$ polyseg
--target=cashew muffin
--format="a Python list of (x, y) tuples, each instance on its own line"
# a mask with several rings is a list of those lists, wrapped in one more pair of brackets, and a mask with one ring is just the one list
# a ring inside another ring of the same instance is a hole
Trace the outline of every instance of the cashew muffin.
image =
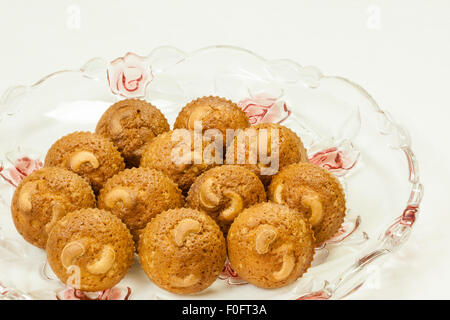
[(206, 211), (216, 222), (220, 227), (225, 237), (231, 224), (236, 216), (244, 209), (254, 204), (261, 202), (266, 201), (266, 195), (264, 186), (258, 177), (252, 172), (244, 167), (233, 165), (224, 165), (208, 170), (196, 179), (189, 191), (187, 199), (187, 205), (192, 208)]
[(308, 220), (291, 208), (271, 202), (267, 202), (255, 205), (243, 211), (234, 221), (227, 236), (228, 250), (228, 256), (231, 264), (240, 277), (252, 284), (262, 288), (277, 288), (290, 284), (303, 275), (311, 265), (314, 253), (314, 236)]
[(69, 212), (85, 208), (95, 207), (96, 203), (95, 197), (92, 189), (89, 184), (83, 178), (72, 172), (63, 168), (51, 167), (39, 169), (23, 179), (16, 189), (13, 197), (11, 207), (12, 217), (16, 228), (26, 241), (40, 248), (45, 248), (47, 241), (48, 235), (55, 223)]
[(256, 174), (260, 178), (264, 185), (268, 185), (273, 175), (286, 166), (293, 163), (308, 161), (306, 151), (300, 138), (293, 131), (282, 125), (270, 123), (262, 123), (243, 130), (236, 135), (232, 144), (227, 148), (226, 159), (227, 164), (235, 164), (242, 165)]
[(110, 140), (99, 135), (89, 132), (74, 132), (59, 139), (51, 146), (47, 153), (45, 160), (45, 166), (50, 167), (54, 166), (66, 168), (74, 172), (87, 179), (93, 188), (94, 192), (98, 192), (106, 181), (111, 177), (124, 169), (125, 165), (124, 161), (120, 153)]
[(331, 173), (327, 170), (313, 164), (305, 163), (299, 163), (293, 164), (281, 170), (273, 179), (271, 184), (268, 189), (268, 195), (271, 200), (277, 203), (284, 204), (295, 209), (305, 215), (309, 220), (312, 226), (315, 236), (317, 246), (334, 236), (338, 231), (344, 220), (346, 210), (345, 193), (338, 179)]
[[(186, 129), (177, 129), (172, 131), (166, 132), (153, 139), (147, 146), (141, 158), (141, 166), (158, 170), (164, 173), (176, 183), (182, 191), (186, 193), (196, 178), (205, 171), (214, 166), (218, 161), (222, 162), (222, 154), (220, 148), (216, 148), (214, 142), (208, 143), (200, 137), (200, 138), (195, 137), (194, 132)], [(196, 141), (199, 141), (199, 145), (196, 149)]]
[(93, 209), (85, 209), (69, 213), (58, 221), (50, 233), (46, 248), (48, 261), (51, 268), (61, 281), (73, 288), (85, 291), (96, 291), (105, 290), (114, 286), (125, 276), (133, 261), (134, 255), (134, 243), (131, 235), (125, 224), (118, 218), (105, 210)]
[(143, 152), (145, 143), (149, 142), (158, 135), (162, 133), (170, 130), (169, 124), (161, 111), (147, 101), (135, 99), (126, 99), (118, 102), (109, 107), (102, 116), (96, 126), (96, 133), (109, 138), (118, 148), (125, 160), (128, 167), (135, 167), (139, 166), (141, 156)]
[(227, 99), (215, 96), (207, 96), (196, 99), (190, 102), (182, 109), (178, 115), (174, 125), (174, 129), (183, 128), (194, 130), (194, 123), (197, 121), (201, 121), (203, 131), (210, 129), (219, 129), (224, 136), (226, 133), (226, 129), (241, 129), (249, 127), (250, 125), (248, 118), (246, 115), (238, 105)]
[(137, 242), (139, 233), (154, 216), (169, 209), (180, 207), (184, 205), (184, 200), (181, 191), (175, 183), (161, 172), (147, 168), (133, 168), (124, 170), (108, 180), (100, 191), (98, 197), (98, 208), (108, 210), (112, 213), (117, 216), (127, 225)]
[(178, 294), (185, 294), (199, 292), (210, 286), (216, 279), (223, 269), (226, 258), (226, 245), (222, 232), (212, 218), (205, 213), (190, 208), (179, 208), (166, 211), (153, 218), (143, 231), (139, 244), (139, 255), (142, 266), (148, 277), (158, 286), (168, 291)]

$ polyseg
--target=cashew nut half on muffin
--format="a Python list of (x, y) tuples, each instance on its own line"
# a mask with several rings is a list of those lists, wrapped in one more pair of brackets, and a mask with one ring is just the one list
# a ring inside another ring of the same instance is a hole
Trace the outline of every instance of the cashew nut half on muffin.
[(105, 137), (91, 132), (74, 132), (59, 139), (51, 146), (47, 153), (45, 160), (45, 167), (60, 167), (65, 168), (74, 172), (86, 179), (91, 185), (96, 194), (108, 179), (124, 169), (125, 165), (124, 160), (117, 148), (112, 141)]
[(90, 165), (93, 169), (97, 169), (99, 166), (99, 162), (97, 158), (94, 154), (94, 153), (87, 151), (79, 151), (72, 153), (69, 160), (69, 165), (71, 169), (75, 172), (79, 172), (81, 166), (86, 164)]
[(181, 191), (174, 182), (160, 171), (147, 168), (131, 168), (123, 171), (108, 180), (100, 191), (98, 197), (98, 207), (109, 211), (121, 219), (126, 224), (133, 236), (136, 243), (139, 241), (139, 236), (141, 232), (150, 220), (158, 214), (169, 209), (180, 207), (184, 205), (184, 198)]

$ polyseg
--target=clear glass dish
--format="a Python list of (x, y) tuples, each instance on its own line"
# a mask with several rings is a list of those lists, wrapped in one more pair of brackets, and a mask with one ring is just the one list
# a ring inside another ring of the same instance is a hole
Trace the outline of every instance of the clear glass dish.
[[(207, 47), (188, 54), (173, 47), (155, 48), (148, 56), (139, 56), (131, 52), (110, 62), (102, 58), (91, 59), (79, 69), (57, 71), (28, 86), (16, 86), (6, 91), (0, 101), (0, 297), (6, 299), (285, 299), (337, 299), (345, 297), (362, 286), (373, 268), (377, 267), (408, 239), (418, 213), (423, 191), (419, 178), (418, 167), (407, 132), (379, 107), (372, 97), (360, 86), (342, 77), (324, 76), (316, 67), (303, 67), (288, 59), (267, 60), (245, 49), (226, 46)], [(157, 287), (148, 280), (137, 261), (128, 274), (116, 287), (103, 292), (87, 294), (67, 288), (55, 277), (46, 263), (45, 252), (26, 243), (15, 230), (10, 213), (10, 202), (15, 187), (23, 177), (40, 167), (47, 150), (57, 138), (77, 130), (94, 130), (97, 120), (108, 106), (125, 97), (144, 98), (161, 109), (172, 125), (182, 106), (194, 98), (205, 95), (223, 96), (239, 103), (253, 123), (264, 122), (280, 122), (297, 132), (308, 149), (310, 161), (323, 166), (337, 175), (345, 186), (348, 210), (344, 225), (335, 237), (317, 249), (313, 265), (303, 277), (287, 287), (269, 290), (257, 288), (242, 281), (228, 264), (220, 277), (210, 288), (198, 294), (183, 296), (171, 294)]]

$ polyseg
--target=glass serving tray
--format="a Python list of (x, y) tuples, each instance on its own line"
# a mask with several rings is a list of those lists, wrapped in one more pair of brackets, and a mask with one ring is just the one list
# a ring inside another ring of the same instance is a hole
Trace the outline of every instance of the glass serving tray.
[[(379, 107), (372, 97), (360, 86), (342, 77), (323, 75), (317, 67), (304, 67), (288, 59), (267, 60), (245, 49), (227, 46), (210, 46), (188, 54), (173, 47), (157, 47), (147, 57), (129, 53), (110, 62), (103, 58), (91, 59), (79, 69), (56, 71), (33, 84), (13, 87), (5, 92), (0, 101), (0, 298), (7, 299), (340, 299), (360, 288), (374, 269), (380, 267), (386, 259), (408, 239), (418, 213), (423, 191), (419, 178), (418, 167), (407, 132)], [(46, 263), (45, 252), (26, 243), (15, 230), (10, 213), (10, 202), (15, 188), (21, 179), (41, 166), (46, 152), (52, 143), (61, 136), (74, 131), (93, 130), (102, 113), (114, 102), (127, 97), (143, 98), (160, 108), (172, 125), (181, 107), (193, 99), (205, 95), (216, 95), (228, 98), (238, 103), (248, 115), (252, 124), (263, 122), (279, 122), (297, 132), (307, 148), (310, 162), (320, 165), (337, 175), (345, 187), (348, 211), (345, 222), (337, 235), (316, 250), (313, 265), (304, 276), (289, 286), (277, 289), (261, 289), (245, 283), (227, 263), (218, 280), (208, 290), (192, 295), (175, 295), (158, 288), (146, 277), (137, 260), (126, 277), (116, 287), (98, 293), (87, 293), (65, 287), (56, 277)]]

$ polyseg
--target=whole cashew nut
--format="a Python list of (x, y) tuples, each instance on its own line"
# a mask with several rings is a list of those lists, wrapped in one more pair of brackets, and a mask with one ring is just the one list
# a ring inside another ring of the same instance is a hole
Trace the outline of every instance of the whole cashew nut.
[(37, 189), (41, 181), (30, 181), (32, 182), (28, 182), (22, 186), (18, 199), (18, 205), (20, 210), (24, 212), (30, 212), (32, 209), (32, 205), (31, 198), (33, 194), (37, 192)]
[(179, 172), (186, 171), (191, 167), (193, 166), (195, 157), (193, 151), (189, 152), (185, 152), (181, 155), (172, 154), (172, 161), (177, 165), (177, 169)]
[(201, 121), (208, 115), (211, 110), (212, 109), (208, 106), (201, 106), (194, 109), (194, 110), (189, 117), (187, 125), (189, 130), (190, 129), (192, 130), (194, 129), (194, 125), (196, 121)]
[(255, 244), (255, 248), (258, 254), (263, 254), (267, 253), (271, 244), (275, 241), (277, 236), (277, 232), (276, 228), (270, 225), (264, 224), (258, 227), (256, 231)]
[(186, 219), (181, 220), (175, 228), (174, 227), (173, 234), (174, 240), (177, 246), (183, 246), (185, 240), (187, 236), (191, 233), (199, 233), (201, 230), (201, 223), (196, 220), (190, 218), (186, 218)]
[(82, 242), (78, 240), (70, 242), (66, 244), (61, 253), (60, 259), (63, 266), (66, 269), (73, 265), (75, 259), (81, 256), (85, 253), (85, 248)]
[(95, 155), (91, 152), (87, 151), (79, 151), (71, 155), (69, 164), (71, 169), (75, 171), (78, 171), (81, 165), (85, 163), (90, 163), (91, 166), (95, 169), (99, 167), (99, 162)]
[(123, 130), (122, 123), (121, 125), (121, 120), (128, 117), (133, 117), (134, 115), (134, 110), (133, 110), (129, 108), (124, 108), (123, 107), (122, 112), (116, 112), (116, 114), (112, 117), (110, 125), (110, 131), (112, 135), (119, 135)]
[(171, 283), (174, 287), (178, 287), (183, 288), (192, 286), (199, 282), (200, 279), (196, 276), (193, 274), (189, 274), (189, 275), (183, 278), (182, 278), (175, 276), (171, 276)]
[(282, 265), (279, 271), (276, 271), (272, 273), (274, 279), (278, 281), (281, 281), (287, 278), (292, 272), (295, 266), (295, 258), (293, 254), (292, 253), (291, 247), (284, 245), (279, 248), (280, 255), (281, 253), (282, 255)]
[(220, 203), (220, 198), (215, 192), (213, 189), (214, 180), (213, 178), (209, 178), (205, 180), (205, 182), (200, 186), (199, 201), (200, 203), (204, 209), (211, 210), (217, 208), (217, 207)]
[(109, 192), (105, 195), (104, 201), (107, 207), (109, 208), (113, 208), (117, 203), (117, 202), (121, 202), (122, 203), (124, 207), (129, 208), (134, 204), (134, 198), (130, 193), (130, 191), (125, 188), (121, 187), (115, 187)]
[(284, 202), (283, 197), (282, 199), (282, 194), (284, 187), (284, 185), (280, 183), (281, 184), (276, 185), (276, 187), (274, 189), (273, 197), (273, 201), (279, 204), (283, 204)]
[(52, 204), (52, 214), (51, 219), (45, 226), (45, 231), (48, 235), (49, 234), (51, 230), (58, 220), (59, 220), (63, 217), (65, 213), (65, 209), (64, 206), (59, 203), (55, 202), (53, 203)]
[(115, 259), (115, 251), (113, 247), (109, 245), (105, 245), (107, 246), (104, 246), (101, 252), (100, 258), (96, 261), (87, 265), (87, 270), (91, 273), (97, 275), (104, 274), (109, 270), (110, 270), (114, 263)]
[(230, 205), (220, 213), (220, 217), (224, 220), (228, 221), (232, 221), (243, 209), (243, 202), (241, 196), (237, 193), (233, 191), (227, 190), (223, 191), (223, 195), (229, 199), (230, 199)]
[(302, 205), (311, 209), (311, 215), (309, 219), (310, 222), (313, 227), (317, 226), (322, 220), (323, 218), (323, 208), (318, 194), (314, 192), (310, 192), (312, 193), (305, 194), (302, 198)]

